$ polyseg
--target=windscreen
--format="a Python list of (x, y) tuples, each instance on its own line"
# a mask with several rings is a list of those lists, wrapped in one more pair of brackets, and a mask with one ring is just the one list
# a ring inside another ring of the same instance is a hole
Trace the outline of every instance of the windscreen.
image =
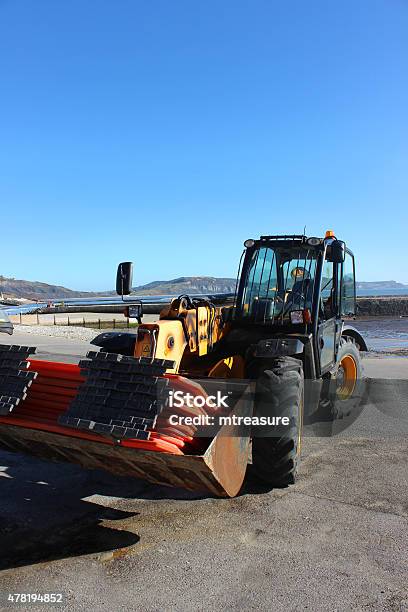
[(313, 294), (316, 271), (317, 251), (312, 248), (292, 246), (289, 248), (264, 246), (253, 252), (243, 280), (237, 303), (236, 313), (238, 317), (259, 322), (285, 323), (290, 321), (290, 312), (294, 310), (312, 309)]

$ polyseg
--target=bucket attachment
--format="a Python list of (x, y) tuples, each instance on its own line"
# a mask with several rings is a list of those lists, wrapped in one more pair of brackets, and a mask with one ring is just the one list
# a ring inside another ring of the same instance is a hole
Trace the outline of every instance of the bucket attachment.
[[(87, 360), (78, 365), (30, 360), (27, 373), (37, 374), (25, 398), (6, 415), (0, 415), (0, 446), (10, 451), (21, 452), (47, 460), (72, 462), (90, 469), (102, 469), (114, 474), (144, 479), (156, 484), (180, 487), (190, 490), (205, 491), (218, 496), (235, 496), (241, 488), (245, 475), (248, 457), (250, 434), (249, 427), (236, 420), (239, 424), (224, 424), (211, 440), (172, 437), (155, 432), (153, 427), (161, 406), (156, 400), (156, 385), (165, 383), (164, 371), (172, 366), (163, 361), (158, 363), (151, 359), (138, 359), (103, 353), (90, 353)], [(229, 416), (246, 417), (252, 415), (252, 404), (244, 395), (236, 403)], [(182, 377), (175, 377), (187, 386), (193, 381)]]

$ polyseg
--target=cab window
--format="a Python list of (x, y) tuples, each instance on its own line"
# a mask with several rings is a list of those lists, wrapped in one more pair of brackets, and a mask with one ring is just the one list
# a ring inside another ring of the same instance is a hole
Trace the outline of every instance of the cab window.
[(254, 299), (271, 298), (276, 291), (277, 279), (276, 259), (274, 250), (265, 247), (260, 249), (255, 253), (251, 262), (248, 277), (248, 281), (245, 288), (244, 299), (246, 306), (243, 310), (247, 312)]
[(356, 311), (355, 304), (355, 281), (354, 258), (350, 253), (346, 253), (345, 260), (343, 264), (341, 295), (341, 314), (344, 316), (349, 316), (354, 315)]
[(321, 304), (323, 311), (325, 320), (334, 316), (334, 304), (332, 303), (333, 297), (334, 268), (333, 262), (326, 260), (323, 265), (321, 286)]

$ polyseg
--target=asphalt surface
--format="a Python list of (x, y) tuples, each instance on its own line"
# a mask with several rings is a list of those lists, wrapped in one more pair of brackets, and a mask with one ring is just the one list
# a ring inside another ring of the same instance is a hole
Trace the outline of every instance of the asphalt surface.
[[(77, 363), (89, 350), (97, 350), (96, 347), (87, 342), (69, 338), (38, 335), (31, 333), (27, 333), (16, 328), (12, 336), (2, 334), (0, 342), (4, 344), (13, 344), (38, 347), (34, 358), (48, 360), (52, 360), (69, 363)], [(95, 337), (100, 332), (96, 331)]]
[[(408, 371), (408, 358), (370, 356), (364, 360), (367, 377), (388, 380), (387, 397), (393, 392), (392, 400), (379, 402), (375, 392), (355, 421), (332, 438), (313, 437), (313, 430), (306, 434), (299, 482), (286, 489), (264, 490), (249, 481), (239, 498), (224, 500), (151, 485), (137, 480), (120, 478), (66, 464), (53, 464), (0, 450), (0, 592), (64, 593), (64, 603), (57, 609), (76, 610), (255, 610), (408, 610), (408, 449), (406, 404)], [(39, 346), (39, 357), (74, 361), (91, 347), (85, 343), (44, 337), (27, 340), (18, 332), (12, 342)], [(49, 604), (33, 608), (46, 611), (55, 607)]]

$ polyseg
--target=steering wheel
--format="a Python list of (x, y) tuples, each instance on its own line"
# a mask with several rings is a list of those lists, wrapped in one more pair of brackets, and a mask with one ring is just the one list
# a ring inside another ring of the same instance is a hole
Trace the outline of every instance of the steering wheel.
[(285, 299), (284, 294), (282, 297), (282, 292), (275, 292), (274, 296), (271, 299), (276, 302), (283, 303), (285, 302)]
[(288, 300), (286, 303), (283, 313), (285, 315), (292, 310), (294, 305), (298, 302), (300, 310), (300, 305), (306, 303), (307, 291), (302, 291), (302, 288), (298, 288), (300, 289), (291, 292)]

